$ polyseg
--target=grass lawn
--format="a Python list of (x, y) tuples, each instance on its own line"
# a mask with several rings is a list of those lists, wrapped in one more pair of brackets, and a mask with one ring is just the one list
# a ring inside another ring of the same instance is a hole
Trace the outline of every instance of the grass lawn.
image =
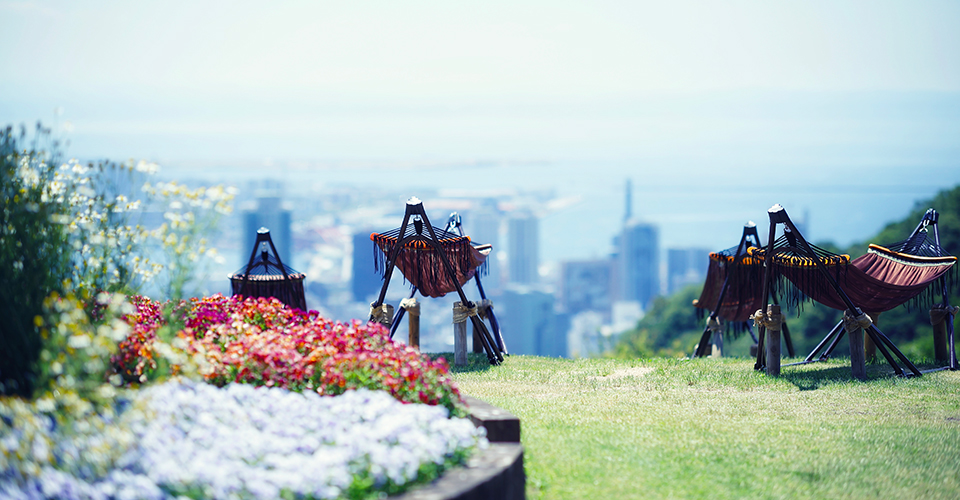
[(886, 375), (892, 371), (884, 364), (869, 365), (867, 382), (852, 382), (847, 360), (784, 368), (780, 378), (770, 378), (753, 370), (753, 359), (657, 359), (629, 361), (606, 359), (571, 360), (510, 355), (501, 367), (489, 367), (483, 355), (471, 355), (471, 365), (453, 371), (461, 390), (510, 411), (520, 417), (529, 498), (817, 498), (960, 498), (960, 372), (940, 371), (915, 379), (899, 379)]

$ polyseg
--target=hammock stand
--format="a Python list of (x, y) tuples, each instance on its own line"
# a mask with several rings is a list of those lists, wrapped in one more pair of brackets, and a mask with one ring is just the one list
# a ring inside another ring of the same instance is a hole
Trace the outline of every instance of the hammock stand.
[[(939, 214), (932, 208), (927, 210), (921, 221), (906, 240), (897, 244), (889, 245), (890, 249), (900, 254), (915, 255), (925, 255), (929, 257), (943, 257), (940, 245), (938, 226)], [(793, 366), (826, 361), (844, 335), (843, 321), (839, 321), (803, 361), (787, 364), (782, 366)], [(924, 373), (946, 369), (955, 370), (959, 369), (955, 347), (953, 313), (949, 313), (945, 320), (948, 354), (948, 365), (940, 368), (922, 371)], [(942, 297), (942, 302), (933, 307), (949, 310), (949, 288), (945, 273), (936, 278)], [(879, 252), (884, 248), (871, 245), (872, 250)], [(931, 236), (932, 232), (932, 243), (927, 241)]]
[[(755, 225), (752, 221), (745, 224), (739, 244), (735, 247), (717, 252), (711, 253), (708, 272), (700, 298), (693, 302), (701, 318), (706, 309), (711, 310), (702, 335), (694, 353), (694, 357), (704, 357), (712, 343), (711, 339), (713, 335), (722, 333), (721, 319), (727, 322), (728, 329), (731, 325), (736, 332), (747, 331), (753, 339), (754, 343), (759, 344), (748, 319), (756, 310), (764, 306), (757, 286), (760, 281), (762, 265), (760, 261), (749, 256), (747, 252), (750, 247), (762, 247)], [(788, 327), (783, 323), (782, 329), (789, 356), (794, 356), (794, 348)], [(773, 304), (779, 304), (777, 296), (774, 292), (772, 298)]]
[[(490, 246), (476, 247), (471, 244), (469, 238), (432, 226), (419, 199), (412, 197), (406, 203), (404, 218), (399, 229), (383, 233), (372, 233), (371, 238), (375, 244), (375, 267), (383, 269), (383, 283), (377, 301), (371, 304), (370, 322), (379, 319), (394, 267), (399, 267), (405, 278), (414, 288), (411, 297), (419, 290), (423, 296), (440, 297), (451, 291), (457, 291), (461, 303), (467, 310), (474, 311), (469, 316), (475, 330), (478, 334), (490, 364), (497, 365), (503, 361), (503, 356), (483, 322), (476, 313), (477, 305), (468, 300), (462, 288), (463, 284), (476, 275), (477, 269), (487, 256), (477, 250), (482, 249), (489, 253)], [(395, 325), (402, 316), (399, 312)], [(391, 336), (394, 331), (391, 324)], [(438, 238), (438, 231), (443, 238)]]
[[(869, 336), (898, 376), (922, 376), (921, 372), (867, 316), (851, 298), (852, 293), (862, 305), (873, 299), (885, 303), (875, 302), (871, 309), (883, 311), (904, 303), (922, 293), (932, 281), (941, 278), (955, 261), (955, 257), (940, 257), (936, 259), (940, 268), (933, 277), (912, 277), (911, 281), (901, 283), (874, 270), (862, 270), (857, 266), (877, 257), (862, 257), (849, 266), (849, 257), (816, 250), (805, 240), (787, 214), (784, 208), (778, 204), (769, 209), (770, 231), (766, 250), (755, 248), (748, 250), (748, 254), (764, 261), (763, 304), (775, 287), (786, 279), (798, 290), (793, 296), (793, 300), (805, 300), (806, 296), (829, 307), (845, 310), (845, 320), (852, 323), (835, 333), (832, 347), (845, 330), (855, 332), (862, 328)], [(755, 314), (758, 325), (759, 342), (755, 370), (762, 370), (768, 368), (764, 345), (766, 325), (771, 319), (762, 309)], [(864, 373), (863, 356), (859, 355), (859, 363), (854, 360), (852, 351), (851, 369), (855, 376)], [(784, 224), (784, 236), (779, 240), (775, 239), (777, 227)], [(885, 259), (894, 265), (911, 265), (894, 259)], [(952, 349), (952, 315), (948, 322)], [(910, 373), (906, 374), (897, 361), (898, 359)], [(893, 252), (896, 256), (908, 258), (912, 256)], [(821, 344), (826, 344), (831, 337), (829, 333)], [(849, 294), (841, 284), (840, 279), (849, 289)], [(919, 226), (926, 229), (929, 221)], [(779, 371), (778, 361), (772, 365)], [(947, 288), (943, 286), (945, 302)]]
[[(498, 321), (494, 312), (492, 303), (489, 303), (481, 281), (480, 272), (475, 272), (473, 278), (477, 286), (482, 302), (488, 303), (485, 314), (479, 314), (483, 320), (484, 317), (490, 322), (490, 329), (496, 344), (497, 349), (503, 354), (508, 354), (505, 345)], [(456, 212), (452, 212), (448, 220), (446, 228), (442, 231), (446, 233), (451, 233), (455, 231), (459, 236), (463, 237), (464, 233), (462, 227), (462, 217)], [(390, 337), (393, 337), (406, 311), (406, 307), (400, 307), (396, 312), (391, 324)], [(482, 348), (482, 341), (478, 332), (475, 332), (474, 341), (474, 352), (481, 352)], [(408, 300), (413, 298), (419, 289), (415, 286), (413, 286), (410, 294)]]
[[(307, 310), (303, 285), (305, 275), (283, 264), (271, 238), (269, 230), (262, 227), (257, 232), (257, 236), (247, 265), (229, 276), (233, 295), (240, 295), (246, 297), (275, 297), (286, 305), (306, 311)], [(260, 249), (260, 260), (255, 261), (258, 249)]]

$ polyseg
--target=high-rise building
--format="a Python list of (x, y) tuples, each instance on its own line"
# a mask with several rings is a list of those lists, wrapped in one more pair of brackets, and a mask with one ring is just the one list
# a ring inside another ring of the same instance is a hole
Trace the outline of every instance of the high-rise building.
[(690, 284), (703, 282), (709, 265), (709, 250), (704, 248), (676, 248), (667, 250), (667, 293), (672, 294)]
[(374, 244), (370, 237), (372, 230), (361, 230), (354, 233), (352, 237), (351, 291), (355, 301), (361, 302), (366, 301), (380, 290), (382, 285), (381, 275), (375, 271), (374, 258)]
[(469, 235), (474, 243), (489, 244), (493, 246), (493, 251), (486, 261), (487, 274), (481, 278), (486, 293), (495, 293), (501, 286), (501, 271), (497, 257), (497, 251), (504, 251), (499, 246), (499, 237), (501, 221), (501, 213), (497, 207), (495, 200), (484, 200), (478, 207), (467, 213), (463, 220), (465, 234)]
[[(283, 208), (281, 204), (281, 198), (276, 190), (258, 194), (256, 209), (244, 211), (244, 231), (241, 237), (243, 243), (241, 253), (248, 252), (256, 242), (257, 232), (261, 227), (269, 230), (272, 241), (282, 262), (287, 266), (294, 267), (293, 258), (293, 243), (291, 231), (291, 211)], [(246, 253), (242, 257), (245, 265), (250, 253)]]
[(561, 303), (563, 311), (570, 314), (576, 314), (583, 311), (598, 311), (609, 317), (612, 302), (613, 282), (613, 261), (608, 260), (570, 261), (562, 263), (561, 278)]
[(653, 299), (660, 293), (659, 266), (659, 252), (658, 229), (655, 225), (638, 221), (634, 219), (626, 223), (618, 239), (617, 259), (618, 281), (619, 288), (618, 299), (622, 301), (634, 301), (640, 303), (645, 310)]
[(567, 332), (569, 328), (568, 315), (555, 313), (555, 300), (552, 294), (535, 286), (517, 285), (508, 285), (495, 301), (498, 318), (508, 351), (513, 354), (520, 354), (564, 357), (568, 355), (567, 340)]
[(515, 284), (535, 284), (539, 282), (539, 219), (531, 213), (525, 212), (511, 217), (508, 222), (508, 274), (509, 282)]
[(627, 178), (625, 194), (625, 210), (623, 230), (614, 240), (616, 269), (613, 285), (617, 291), (615, 301), (637, 302), (645, 310), (660, 292), (659, 247), (659, 231), (656, 225), (640, 221), (632, 216), (632, 182)]

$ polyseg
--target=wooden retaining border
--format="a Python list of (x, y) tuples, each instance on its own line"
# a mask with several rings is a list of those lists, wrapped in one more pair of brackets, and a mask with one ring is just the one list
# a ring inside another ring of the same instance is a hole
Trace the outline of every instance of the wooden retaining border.
[(506, 411), (475, 398), (464, 396), (469, 412), (469, 417), (476, 426), (486, 428), (490, 446), (475, 455), (463, 466), (452, 469), (432, 483), (416, 487), (399, 496), (393, 497), (397, 500), (479, 500), (492, 499), (525, 500), (525, 474), (523, 464), (523, 450), (520, 440), (520, 423), (518, 418)]

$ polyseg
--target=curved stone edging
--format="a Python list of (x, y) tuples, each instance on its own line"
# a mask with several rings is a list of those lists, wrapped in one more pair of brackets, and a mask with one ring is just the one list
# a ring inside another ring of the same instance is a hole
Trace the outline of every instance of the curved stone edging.
[(432, 483), (416, 487), (397, 497), (390, 497), (399, 500), (470, 500), (503, 499), (513, 500), (525, 498), (525, 475), (523, 465), (523, 452), (522, 445), (515, 443), (491, 443), (489, 447), (470, 459), (465, 466), (455, 468), (448, 471), (441, 477)]
[(464, 466), (449, 470), (440, 478), (429, 484), (415, 487), (406, 493), (392, 498), (398, 500), (474, 500), (495, 499), (518, 500), (525, 499), (525, 475), (523, 463), (523, 448), (520, 442), (520, 424), (518, 418), (506, 411), (475, 398), (468, 396), (464, 398), (470, 412), (469, 418), (479, 427), (486, 427), (490, 446), (468, 460)]

